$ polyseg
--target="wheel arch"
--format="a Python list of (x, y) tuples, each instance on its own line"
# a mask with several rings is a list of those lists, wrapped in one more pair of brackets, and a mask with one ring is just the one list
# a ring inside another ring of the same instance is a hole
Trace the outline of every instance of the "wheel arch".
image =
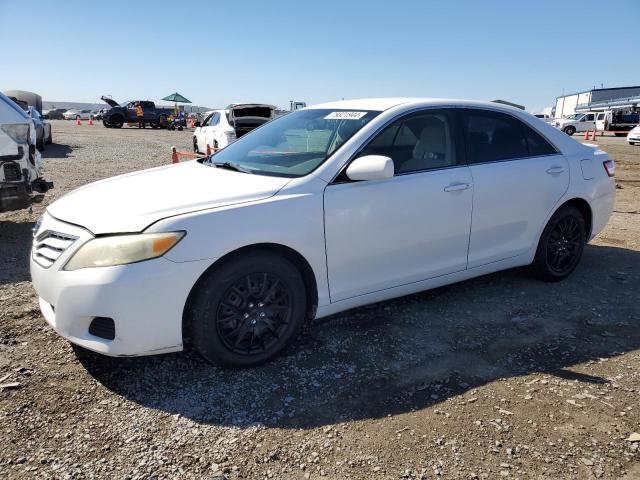
[(572, 206), (578, 209), (583, 216), (585, 221), (586, 233), (587, 242), (591, 237), (593, 222), (593, 213), (591, 207), (588, 202), (584, 199), (579, 197), (575, 197), (566, 201), (559, 206), (555, 209), (552, 215), (556, 212), (562, 208), (566, 206)]
[(310, 319), (314, 318), (318, 304), (318, 288), (314, 271), (306, 258), (293, 248), (281, 244), (273, 243), (258, 243), (241, 247), (226, 254), (218, 259), (205, 270), (191, 288), (183, 309), (182, 320), (182, 331), (183, 343), (185, 349), (189, 346), (191, 337), (190, 312), (190, 306), (195, 293), (208, 274), (214, 269), (218, 268), (224, 263), (232, 261), (236, 258), (249, 252), (260, 251), (265, 251), (279, 255), (292, 262), (302, 275), (305, 286), (307, 298), (307, 317)]

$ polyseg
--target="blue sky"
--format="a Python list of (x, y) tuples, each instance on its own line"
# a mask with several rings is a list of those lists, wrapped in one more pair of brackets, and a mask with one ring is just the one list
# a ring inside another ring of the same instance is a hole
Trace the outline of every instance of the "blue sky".
[(640, 43), (640, 0), (562, 2), (549, 0), (513, 1), (328, 0), (309, 2), (303, 0), (185, 1), (60, 1), (0, 0), (0, 47), (3, 52), (0, 73), (0, 90), (21, 89), (39, 92), (45, 100), (93, 102), (106, 93), (120, 100), (139, 98), (158, 99), (176, 90), (200, 105), (217, 107), (240, 101), (260, 101), (287, 107), (290, 99), (315, 103), (337, 99), (379, 96), (430, 96), (489, 100), (500, 98), (522, 103), (531, 111), (553, 104), (555, 96), (597, 86), (623, 86), (640, 84), (640, 63), (636, 57)]

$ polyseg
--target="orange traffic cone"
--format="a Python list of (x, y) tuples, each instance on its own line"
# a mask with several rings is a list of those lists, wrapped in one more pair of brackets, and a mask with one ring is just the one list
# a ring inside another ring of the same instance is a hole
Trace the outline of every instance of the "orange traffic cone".
[(93, 126), (93, 122), (91, 118), (90, 117), (88, 124), (89, 126)]
[(586, 132), (585, 130), (584, 140), (589, 140), (590, 131), (588, 129)]
[(592, 140), (595, 141), (596, 139), (596, 131), (594, 128), (592, 135)]
[(209, 156), (211, 155), (211, 148), (209, 144), (207, 144), (206, 147), (206, 155)]
[(81, 125), (82, 123), (81, 124), (81, 119), (78, 117), (76, 121), (76, 125)]
[(179, 163), (178, 155), (175, 146), (172, 147), (172, 151), (171, 162), (172, 164)]

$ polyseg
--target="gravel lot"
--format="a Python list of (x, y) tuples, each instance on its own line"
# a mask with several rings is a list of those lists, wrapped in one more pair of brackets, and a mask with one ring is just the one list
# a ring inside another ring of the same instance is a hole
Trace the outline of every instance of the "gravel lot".
[(597, 140), (618, 161), (618, 201), (610, 225), (587, 247), (581, 265), (569, 279), (557, 284), (540, 283), (529, 277), (524, 269), (499, 273), (471, 281), (354, 310), (312, 323), (286, 355), (260, 368), (235, 372), (212, 368), (192, 352), (135, 359), (109, 359), (75, 348), (52, 332), (40, 314), (28, 274), (31, 225), (48, 203), (74, 188), (108, 176), (169, 163), (171, 144), (189, 150), (191, 133), (130, 129), (115, 130), (54, 120), (54, 143), (46, 152), (46, 176), (56, 187), (35, 210), (0, 214), (0, 478), (203, 478), (214, 479), (399, 478), (640, 479), (640, 293), (640, 149), (614, 137)]

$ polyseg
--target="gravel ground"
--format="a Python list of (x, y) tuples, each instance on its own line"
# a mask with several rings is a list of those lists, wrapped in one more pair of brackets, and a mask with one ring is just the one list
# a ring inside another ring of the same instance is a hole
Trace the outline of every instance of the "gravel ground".
[(188, 151), (191, 133), (129, 129), (116, 130), (52, 121), (55, 145), (46, 148), (46, 175), (56, 187), (35, 210), (0, 214), (1, 263), (0, 268), (0, 478), (116, 478), (301, 479), (312, 478), (391, 479), (405, 478), (640, 479), (640, 328), (640, 270), (640, 147), (630, 147), (621, 139), (598, 139), (618, 162), (618, 201), (609, 226), (587, 247), (580, 268), (566, 281), (551, 285), (535, 281), (521, 268), (354, 310), (312, 323), (285, 355), (260, 368), (235, 372), (210, 367), (193, 352), (132, 359), (109, 359), (73, 347), (45, 325), (29, 282), (28, 263), (31, 226), (46, 204), (75, 187), (116, 174), (169, 163), (171, 144)]

